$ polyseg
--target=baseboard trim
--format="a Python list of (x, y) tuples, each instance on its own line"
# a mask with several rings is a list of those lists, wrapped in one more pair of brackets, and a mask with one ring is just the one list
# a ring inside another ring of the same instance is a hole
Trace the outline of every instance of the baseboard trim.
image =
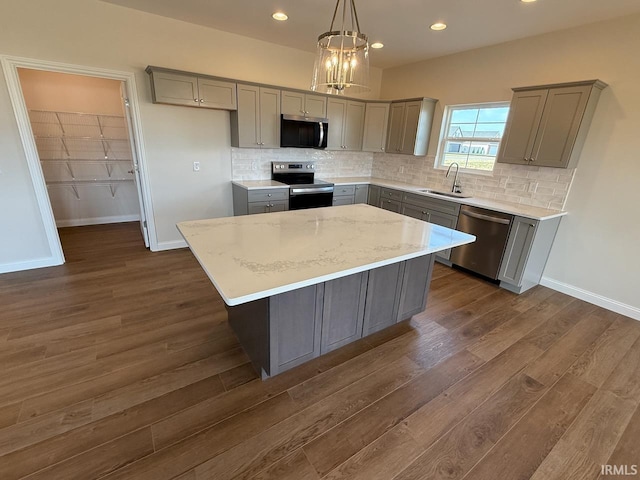
[(158, 242), (155, 249), (152, 249), (153, 252), (161, 251), (177, 249), (184, 248), (188, 247), (187, 243), (183, 240), (177, 240), (179, 241), (162, 242)]
[(19, 262), (4, 264), (0, 264), (0, 274), (15, 272), (34, 269), (55, 266), (63, 264), (65, 262), (61, 262), (53, 256), (52, 257), (48, 257), (34, 260)]
[(640, 308), (635, 307), (571, 285), (546, 277), (542, 277), (540, 284), (544, 286), (587, 302), (629, 317), (640, 321)]
[(62, 220), (57, 220), (55, 225), (59, 228), (64, 227), (85, 226), (90, 225), (107, 224), (140, 221), (140, 217), (137, 213), (132, 215), (126, 215), (112, 216), (98, 217), (74, 219)]

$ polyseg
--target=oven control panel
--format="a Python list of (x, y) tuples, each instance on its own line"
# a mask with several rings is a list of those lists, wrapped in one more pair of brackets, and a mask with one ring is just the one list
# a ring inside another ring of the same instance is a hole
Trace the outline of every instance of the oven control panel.
[(313, 172), (315, 169), (315, 164), (312, 162), (272, 162), (272, 172), (275, 173), (300, 172), (306, 171), (307, 172)]

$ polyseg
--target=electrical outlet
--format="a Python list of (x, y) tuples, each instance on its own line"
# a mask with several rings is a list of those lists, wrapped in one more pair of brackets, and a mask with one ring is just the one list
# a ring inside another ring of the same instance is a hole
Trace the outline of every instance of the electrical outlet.
[(193, 171), (196, 172), (200, 171), (200, 162), (196, 162), (198, 161), (194, 162), (193, 163)]

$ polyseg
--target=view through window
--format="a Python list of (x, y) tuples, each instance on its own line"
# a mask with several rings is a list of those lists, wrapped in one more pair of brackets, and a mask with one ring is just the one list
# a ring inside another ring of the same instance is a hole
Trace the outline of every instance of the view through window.
[(492, 171), (494, 166), (499, 147), (500, 141), (504, 133), (509, 107), (508, 101), (498, 103), (448, 106), (445, 111), (444, 126), (442, 131), (436, 166), (447, 167), (455, 161), (461, 168), (485, 171)]

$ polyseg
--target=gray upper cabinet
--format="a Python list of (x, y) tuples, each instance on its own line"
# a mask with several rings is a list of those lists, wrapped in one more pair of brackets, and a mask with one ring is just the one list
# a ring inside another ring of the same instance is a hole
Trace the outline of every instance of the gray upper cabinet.
[(280, 144), (280, 91), (251, 85), (239, 85), (238, 86), (238, 110), (231, 113), (231, 145), (235, 147), (256, 148), (279, 148)]
[(329, 126), (327, 145), (327, 149), (332, 150), (354, 150), (358, 151), (362, 149), (362, 143), (365, 113), (365, 104), (362, 102), (358, 102), (342, 99), (337, 99), (329, 98), (327, 102), (327, 115)]
[(389, 109), (390, 105), (386, 103), (367, 103), (365, 111), (365, 120), (364, 129), (362, 150), (370, 152), (383, 152), (385, 151), (389, 114)]
[(392, 102), (390, 109), (386, 151), (389, 153), (409, 154), (419, 156), (426, 155), (431, 131), (436, 100), (428, 98), (399, 102)]
[(577, 164), (601, 91), (607, 85), (598, 80), (514, 89), (509, 116), (497, 161), (503, 163), (564, 168), (573, 168)]
[(159, 103), (218, 109), (233, 110), (237, 109), (236, 98), (236, 83), (225, 81), (203, 76), (193, 75), (186, 73), (167, 71), (153, 67), (148, 67), (147, 71), (151, 77), (153, 103)]
[(321, 118), (326, 118), (327, 114), (327, 101), (326, 97), (298, 92), (282, 90), (281, 106), (282, 114), (294, 115)]

